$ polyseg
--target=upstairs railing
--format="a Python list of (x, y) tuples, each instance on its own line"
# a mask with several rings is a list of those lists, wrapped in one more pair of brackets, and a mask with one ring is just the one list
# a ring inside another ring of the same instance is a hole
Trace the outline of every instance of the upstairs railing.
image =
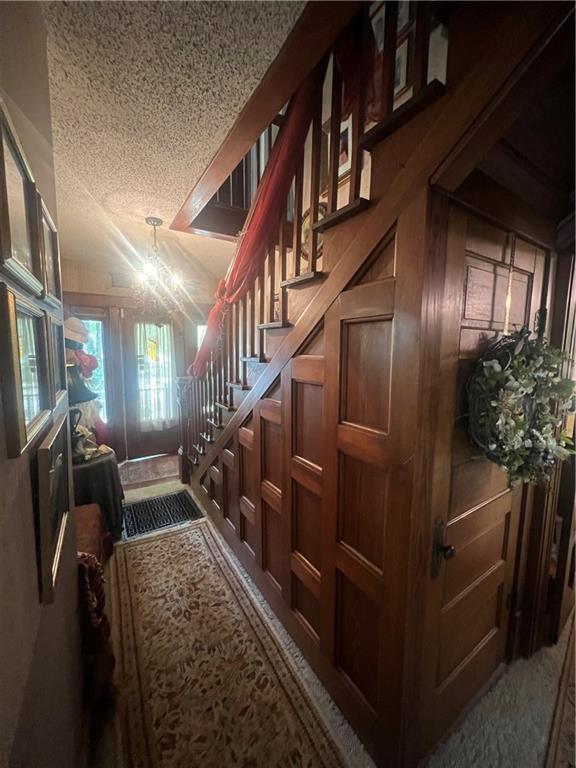
[[(234, 411), (271, 357), (279, 337), (296, 321), (303, 308), (301, 303), (293, 310), (289, 302), (290, 292), (323, 280), (323, 232), (368, 207), (371, 167), (369, 150), (443, 93), (447, 58), (447, 28), (438, 10), (446, 5), (423, 2), (374, 3), (362, 10), (331, 51), (321, 96), (316, 105), (310, 129), (300, 153), (278, 231), (269, 244), (260, 272), (247, 294), (226, 312), (219, 345), (212, 355), (205, 377), (179, 380), (182, 450), (194, 465)], [(282, 115), (262, 132), (258, 141), (215, 195), (214, 202), (223, 205), (251, 203), (283, 119)]]

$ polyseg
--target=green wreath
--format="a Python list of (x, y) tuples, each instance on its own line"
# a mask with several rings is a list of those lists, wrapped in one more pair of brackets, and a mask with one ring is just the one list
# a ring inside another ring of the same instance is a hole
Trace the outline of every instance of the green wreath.
[(491, 343), (478, 362), (467, 386), (469, 433), (472, 440), (488, 458), (507, 471), (511, 479), (526, 482), (544, 482), (550, 479), (551, 472), (556, 460), (563, 460), (574, 453), (572, 440), (560, 430), (563, 412), (570, 406), (575, 386), (574, 382), (561, 376), (562, 363), (567, 359), (565, 353), (549, 345), (545, 339), (530, 338), (530, 330), (524, 329), (500, 338)]

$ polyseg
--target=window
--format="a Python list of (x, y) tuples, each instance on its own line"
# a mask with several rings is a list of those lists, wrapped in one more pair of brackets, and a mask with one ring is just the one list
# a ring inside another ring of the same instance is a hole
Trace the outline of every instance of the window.
[(105, 377), (104, 342), (104, 321), (97, 319), (90, 319), (82, 318), (83, 322), (86, 327), (88, 334), (88, 341), (84, 346), (84, 351), (88, 354), (93, 355), (98, 360), (98, 367), (93, 371), (91, 376), (87, 381), (87, 385), (92, 392), (98, 394), (98, 399), (102, 406), (100, 416), (103, 422), (107, 422), (107, 411)]
[(27, 426), (41, 412), (40, 391), (37, 358), (38, 339), (37, 334), (37, 318), (17, 310), (17, 329), (24, 410), (25, 422)]
[(168, 324), (159, 325), (151, 323), (136, 323), (135, 329), (136, 343), (139, 421), (142, 429), (161, 430), (175, 426), (177, 422), (176, 380), (172, 327)]
[(198, 325), (196, 329), (197, 331), (197, 348), (199, 349), (201, 345), (205, 335), (207, 329), (207, 325)]

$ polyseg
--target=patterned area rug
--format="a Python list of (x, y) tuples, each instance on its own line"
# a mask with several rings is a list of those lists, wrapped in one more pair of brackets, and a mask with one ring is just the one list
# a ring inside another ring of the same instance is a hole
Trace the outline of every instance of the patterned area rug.
[(128, 504), (123, 507), (124, 520), (123, 539), (125, 540), (138, 535), (146, 534), (158, 529), (179, 524), (203, 517), (190, 495), (185, 491), (174, 494), (151, 498)]
[(120, 693), (121, 751), (128, 768), (338, 768), (346, 764), (285, 653), (231, 559), (206, 519), (181, 528), (116, 546), (113, 566), (114, 627), (118, 634), (116, 646)]
[(167, 479), (177, 477), (179, 473), (179, 457), (175, 455), (158, 455), (160, 456), (147, 457), (142, 459), (130, 460), (125, 461), (118, 465), (122, 484), (126, 489), (131, 486), (158, 482)]

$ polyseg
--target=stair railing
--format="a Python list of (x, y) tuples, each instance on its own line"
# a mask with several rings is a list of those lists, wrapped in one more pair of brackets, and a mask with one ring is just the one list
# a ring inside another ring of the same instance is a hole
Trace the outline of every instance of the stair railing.
[[(440, 22), (432, 21), (431, 4), (426, 2), (410, 3), (408, 14), (403, 9), (403, 21), (399, 23), (399, 3), (386, 2), (366, 16), (364, 25), (353, 20), (358, 35), (374, 35), (373, 43), (381, 53), (379, 57), (380, 75), (374, 79), (380, 90), (381, 119), (376, 123), (365, 120), (365, 91), (358, 88), (349, 118), (342, 120), (343, 81), (332, 50), (322, 94), (317, 103), (312, 122), (283, 210), (278, 233), (270, 243), (260, 272), (244, 298), (227, 309), (218, 349), (213, 353), (204, 378), (179, 379), (179, 399), (181, 411), (181, 453), (184, 460), (195, 466), (205, 452), (206, 444), (214, 441), (273, 353), (269, 341), (289, 327), (294, 320), (289, 313), (288, 292), (320, 281), (323, 277), (321, 244), (324, 231), (365, 209), (370, 201), (360, 193), (369, 187), (369, 150), (442, 94), (444, 86), (436, 80), (429, 82), (431, 69), (438, 70), (438, 63), (429, 66), (429, 44), (431, 32)], [(282, 119), (282, 115), (262, 133), (255, 146), (242, 162), (242, 179), (237, 169), (230, 179), (230, 199), (234, 198), (234, 177), (245, 192), (254, 183), (247, 180), (247, 168), (254, 170), (259, 181)], [(399, 46), (407, 46), (406, 81), (398, 84)], [(384, 24), (380, 28), (376, 23), (378, 12), (384, 16)], [(261, 151), (264, 140), (267, 152)]]

